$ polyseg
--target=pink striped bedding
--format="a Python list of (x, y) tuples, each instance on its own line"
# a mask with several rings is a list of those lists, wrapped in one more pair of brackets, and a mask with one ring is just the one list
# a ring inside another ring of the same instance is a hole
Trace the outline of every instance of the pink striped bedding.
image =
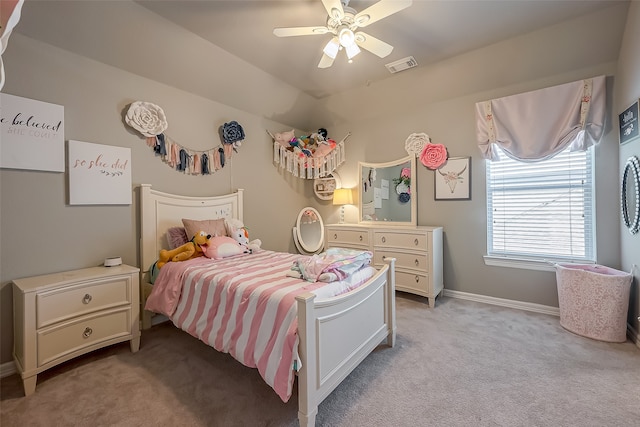
[(147, 310), (163, 314), (170, 318), (175, 325), (220, 351), (228, 353), (246, 366), (257, 368), (263, 378), (276, 392), (283, 401), (287, 402), (291, 396), (294, 378), (293, 361), (297, 359), (297, 310), (295, 296), (307, 292), (313, 292), (323, 298), (346, 292), (365, 282), (375, 273), (375, 269), (369, 266), (360, 270), (346, 281), (329, 283), (317, 282), (313, 283), (287, 276), (294, 261), (300, 259), (301, 255), (262, 250), (256, 253), (217, 260), (202, 257), (183, 262), (169, 263), (162, 267), (145, 306)]

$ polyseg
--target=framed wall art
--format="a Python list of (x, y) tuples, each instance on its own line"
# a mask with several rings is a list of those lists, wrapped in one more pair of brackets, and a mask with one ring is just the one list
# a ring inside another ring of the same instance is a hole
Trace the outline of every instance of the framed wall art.
[(435, 183), (435, 200), (471, 200), (471, 157), (450, 157), (444, 165), (434, 171), (435, 175), (434, 181)]
[(636, 102), (619, 114), (619, 129), (620, 145), (624, 144), (636, 138), (640, 135), (639, 129), (638, 114), (639, 103), (637, 100)]
[(63, 106), (8, 94), (0, 93), (0, 167), (6, 168), (58, 172), (64, 172), (65, 168), (64, 135), (64, 110)]
[(69, 205), (106, 205), (110, 204), (127, 205), (132, 204), (131, 149), (126, 147), (118, 147), (79, 141), (69, 140), (68, 145), (69, 193)]

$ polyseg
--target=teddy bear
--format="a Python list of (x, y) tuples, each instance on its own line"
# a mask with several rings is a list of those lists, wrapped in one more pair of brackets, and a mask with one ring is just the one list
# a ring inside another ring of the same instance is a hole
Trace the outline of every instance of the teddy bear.
[(156, 264), (158, 270), (168, 262), (173, 261), (171, 262), (185, 261), (194, 258), (203, 256), (210, 242), (212, 236), (204, 231), (200, 231), (194, 235), (194, 237), (188, 242), (172, 250), (160, 250), (159, 254), (159, 258)]
[(240, 220), (236, 219), (226, 219), (225, 223), (229, 236), (231, 237), (241, 245), (246, 246), (252, 253), (260, 249), (262, 243), (260, 239), (249, 240), (248, 230)]

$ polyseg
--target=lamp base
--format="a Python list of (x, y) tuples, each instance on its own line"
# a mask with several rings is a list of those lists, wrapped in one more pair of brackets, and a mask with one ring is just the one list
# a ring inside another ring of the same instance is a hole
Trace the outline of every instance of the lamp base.
[(344, 224), (344, 212), (345, 210), (344, 205), (340, 207), (340, 213), (339, 222), (340, 224)]

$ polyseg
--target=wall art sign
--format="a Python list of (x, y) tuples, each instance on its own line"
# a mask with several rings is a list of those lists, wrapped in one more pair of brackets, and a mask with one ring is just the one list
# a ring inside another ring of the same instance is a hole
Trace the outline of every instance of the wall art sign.
[(79, 141), (69, 140), (68, 149), (69, 191), (69, 205), (86, 205), (113, 204), (130, 205), (132, 201), (131, 154), (130, 148), (97, 144)]
[(454, 158), (449, 158), (445, 164), (435, 171), (435, 200), (471, 200), (471, 157), (456, 157)]
[(619, 126), (620, 144), (623, 144), (638, 137), (640, 129), (639, 130), (638, 113), (638, 100), (619, 115)]
[(0, 93), (0, 167), (5, 168), (63, 172), (65, 167), (64, 148), (64, 107), (62, 106), (12, 95)]

